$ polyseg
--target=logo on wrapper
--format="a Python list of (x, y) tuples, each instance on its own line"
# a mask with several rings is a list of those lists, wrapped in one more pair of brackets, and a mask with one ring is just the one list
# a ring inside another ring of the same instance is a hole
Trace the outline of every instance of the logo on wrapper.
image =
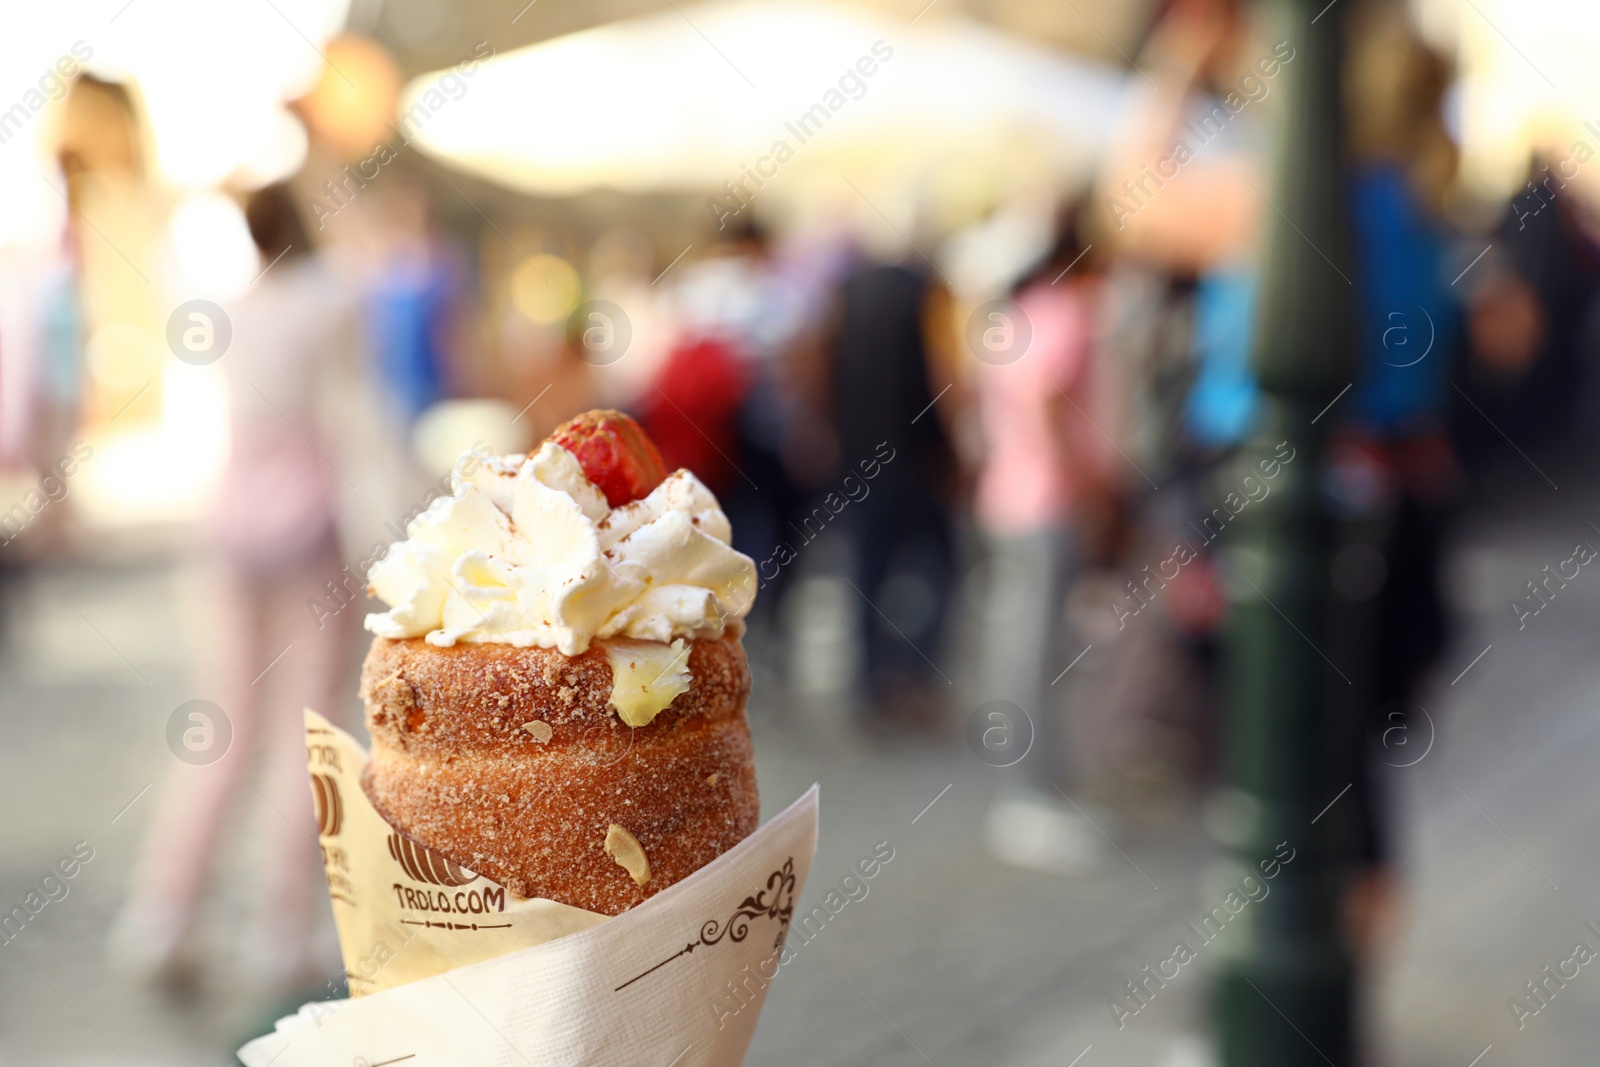
[(396, 833), (388, 835), (388, 849), (390, 854), (406, 871), (415, 880), (448, 887), (460, 886), (476, 880), (477, 876), (444, 857)]
[(325, 774), (312, 773), (310, 777), (312, 786), (314, 811), (320, 836), (336, 836), (342, 827), (343, 821), (343, 805), (335, 779)]
[[(389, 833), (387, 840), (389, 854), (411, 880), (440, 888), (407, 887), (396, 881), (392, 886), (398, 905), (405, 910), (449, 914), (470, 914), (501, 913), (505, 911), (506, 889), (485, 879), (482, 886), (469, 889), (462, 888), (480, 880), (480, 876), (426, 847), (398, 833)], [(473, 922), (464, 922), (403, 919), (402, 923), (426, 928), (467, 931), (512, 928), (510, 923), (489, 925)]]

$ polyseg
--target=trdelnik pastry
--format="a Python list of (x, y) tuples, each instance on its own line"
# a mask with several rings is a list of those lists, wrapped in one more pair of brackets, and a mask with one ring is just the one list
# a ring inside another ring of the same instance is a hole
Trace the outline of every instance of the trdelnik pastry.
[(512, 890), (614, 916), (695, 871), (755, 831), (759, 807), (745, 707), (750, 678), (740, 639), (757, 583), (753, 561), (730, 547), (730, 525), (712, 493), (687, 469), (669, 473), (638, 425), (620, 412), (597, 411), (573, 419), (532, 452), (458, 466), (452, 497), (436, 502), (370, 572), (370, 590), (390, 608), (365, 620), (375, 639), (364, 666), (361, 690), (373, 745), (363, 784), (371, 801), (395, 828), (442, 856)]

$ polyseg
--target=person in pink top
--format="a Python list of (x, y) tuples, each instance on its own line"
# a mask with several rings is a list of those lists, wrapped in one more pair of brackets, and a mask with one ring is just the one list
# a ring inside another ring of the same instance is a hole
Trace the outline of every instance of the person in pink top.
[[(1086, 454), (1094, 451), (1091, 443), (1077, 440), (1088, 421), (1082, 416), (1089, 402), (1088, 385), (1095, 281), (1063, 279), (1058, 285), (1039, 279), (1024, 285), (1014, 303), (1031, 327), (1027, 348), (1014, 362), (987, 364), (979, 371), (978, 400), (986, 455), (977, 480), (975, 511), (984, 529), (997, 536), (1024, 535), (1057, 529), (1070, 517), (1086, 476)], [(1036, 272), (1048, 276), (1050, 264)]]
[(313, 923), (322, 873), (307, 790), (302, 708), (337, 708), (354, 612), (325, 623), (312, 608), (342, 576), (336, 526), (337, 495), (345, 477), (335, 465), (327, 397), (355, 341), (350, 302), (311, 241), (290, 188), (278, 184), (253, 193), (245, 212), (263, 270), (253, 285), (224, 308), (232, 339), (218, 357), (228, 387), (229, 457), (205, 531), (219, 652), (199, 684), (218, 697), (217, 712), (194, 712), (194, 756), (173, 766), (160, 791), (126, 902), (110, 934), (111, 962), (130, 976), (179, 987), (195, 978), (199, 959), (196, 934), (203, 906), (216, 894), (216, 861), (228, 841), (231, 810), (239, 800), (256, 807), (263, 829), (248, 832), (263, 872), (247, 905), (261, 910), (263, 919), (244, 925), (249, 972), (238, 979), (276, 994), (321, 975)]
[(1056, 247), (1016, 288), (1013, 305), (976, 324), (969, 336), (979, 362), (975, 382), (978, 414), (986, 450), (976, 481), (975, 512), (990, 565), (983, 617), (983, 653), (980, 680), (983, 701), (1004, 701), (1022, 708), (1028, 721), (1006, 725), (1031, 732), (1031, 745), (1019, 765), (1027, 786), (1003, 790), (990, 814), (986, 835), (991, 850), (1005, 862), (1060, 873), (1081, 871), (1095, 859), (1102, 839), (1080, 807), (1064, 795), (1070, 790), (1060, 689), (1053, 685), (1078, 650), (1069, 638), (1065, 607), (1068, 589), (1084, 558), (1086, 522), (1104, 496), (1103, 448), (1092, 401), (1097, 306), (1100, 282), (1079, 232), (1076, 213), (1069, 213)]

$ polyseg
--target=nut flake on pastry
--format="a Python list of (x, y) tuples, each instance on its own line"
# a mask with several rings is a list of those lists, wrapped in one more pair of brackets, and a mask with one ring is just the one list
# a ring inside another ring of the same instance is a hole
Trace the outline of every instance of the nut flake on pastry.
[(408, 539), (397, 543), (369, 572), (370, 591), (389, 605), (389, 611), (367, 615), (365, 627), (378, 636), (397, 639), (424, 636), (430, 644), (495, 643), (553, 648), (569, 656), (583, 653), (594, 639), (616, 637), (659, 642), (720, 635), (730, 619), (746, 616), (757, 584), (753, 561), (730, 547), (731, 526), (711, 492), (689, 470), (676, 470), (644, 498), (611, 509), (571, 452), (551, 441), (532, 454), (481, 459), (464, 454), (452, 478), (454, 495), (437, 501), (408, 526)]

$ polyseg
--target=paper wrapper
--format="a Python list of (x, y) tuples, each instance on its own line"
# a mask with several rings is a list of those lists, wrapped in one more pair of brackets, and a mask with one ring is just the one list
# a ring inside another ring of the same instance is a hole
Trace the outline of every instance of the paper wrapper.
[(306, 713), (309, 762), (320, 837), (352, 1000), (313, 1002), (238, 1052), (245, 1067), (339, 1067), (405, 1061), (406, 1067), (601, 1063), (650, 1067), (736, 1067), (744, 1058), (816, 847), (818, 787), (712, 863), (620, 916), (610, 917), (546, 900), (522, 898), (398, 834), (370, 804), (359, 784), (367, 754), (354, 739), (310, 711)]

